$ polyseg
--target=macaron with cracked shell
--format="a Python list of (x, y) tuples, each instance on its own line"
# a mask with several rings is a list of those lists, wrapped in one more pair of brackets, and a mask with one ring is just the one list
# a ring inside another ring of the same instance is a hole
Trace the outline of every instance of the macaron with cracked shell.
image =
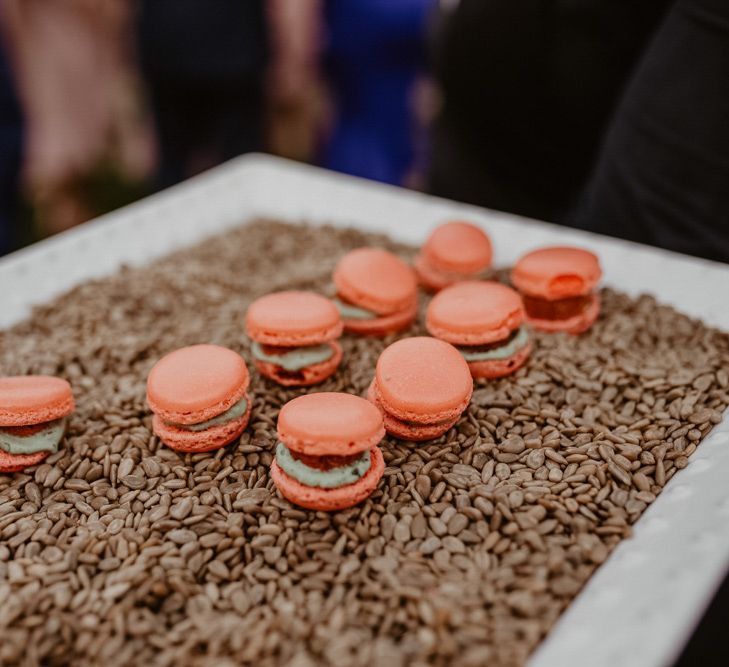
[(454, 345), (464, 357), (474, 378), (494, 379), (506, 376), (516, 371), (526, 363), (532, 348), (531, 335), (524, 323), (525, 319), (524, 307), (520, 295), (508, 286), (493, 281), (465, 281), (447, 287), (433, 297), (426, 312), (426, 327), (431, 335)]
[(493, 252), (491, 242), (486, 232), (474, 224), (464, 221), (452, 221), (438, 226), (432, 232), (424, 244), (415, 260), (414, 266), (420, 283), (423, 287), (431, 291), (437, 291), (457, 282), (482, 278), (491, 266)]
[(343, 324), (338, 310), (329, 299), (313, 292), (303, 291), (282, 291), (266, 295), (253, 302), (246, 313), (246, 331), (252, 342), (251, 352), (256, 369), (264, 376), (284, 386), (310, 386), (320, 383), (335, 373), (344, 355), (338, 340), (343, 330)]
[(178, 349), (162, 357), (150, 371), (147, 381), (147, 402), (154, 415), (152, 424), (154, 433), (169, 447), (181, 452), (205, 452), (223, 447), (238, 439), (248, 424), (251, 415), (252, 401), (247, 391), (249, 386), (249, 373), (243, 358), (233, 350), (217, 345), (201, 344)]
[(382, 413), (385, 428), (389, 434), (400, 439), (418, 442), (438, 438), (454, 426), (468, 405), (473, 391), (473, 381), (469, 367), (462, 354), (450, 343), (431, 337), (412, 337), (399, 340), (387, 347), (381, 354), (376, 365), (375, 376), (368, 390), (367, 397)]
[(602, 275), (598, 257), (590, 251), (575, 247), (546, 247), (527, 253), (512, 267), (511, 282), (522, 295), (528, 322), (536, 329), (549, 332), (565, 332), (578, 335), (588, 330), (599, 316), (600, 300), (596, 288)]
[(333, 280), (336, 291), (334, 302), (340, 312), (347, 332), (364, 335), (383, 336), (408, 328), (415, 320), (417, 313), (417, 281), (414, 271), (405, 261), (384, 249), (364, 247), (353, 250), (341, 258), (333, 273)]
[(16, 472), (40, 463), (57, 450), (65, 432), (66, 418), (76, 409), (71, 385), (62, 378), (40, 375), (0, 377), (0, 472)]
[(271, 465), (271, 476), (281, 495), (291, 502), (304, 508), (321, 511), (335, 511), (352, 507), (366, 499), (376, 488), (384, 472), (384, 458), (378, 446), (385, 434), (381, 413), (364, 398), (349, 394), (334, 392), (322, 392), (300, 396), (286, 403), (280, 411), (277, 424), (278, 441), (275, 458)]

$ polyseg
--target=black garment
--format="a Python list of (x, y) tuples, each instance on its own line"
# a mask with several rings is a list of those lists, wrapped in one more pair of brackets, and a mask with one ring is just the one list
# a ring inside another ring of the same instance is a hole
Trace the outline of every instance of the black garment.
[(729, 0), (678, 0), (652, 42), (632, 80), (615, 115), (594, 174), (572, 219), (580, 227), (674, 250), (729, 262)]
[(261, 77), (241, 78), (228, 84), (189, 85), (160, 81), (150, 85), (150, 101), (155, 121), (159, 153), (157, 187), (164, 188), (182, 181), (199, 171), (248, 152), (260, 150), (262, 146), (263, 106), (263, 89)]
[(653, 30), (659, 23), (670, 0), (520, 0), (512, 3), (499, 0), (462, 0), (454, 12), (445, 16), (436, 34), (435, 69), (444, 94), (444, 106), (435, 129), (431, 186), (434, 193), (468, 202), (554, 221), (558, 220), (575, 201), (591, 169), (606, 124), (625, 83)]
[(264, 0), (141, 0), (138, 18), (138, 35), (142, 68), (155, 79), (175, 80), (179, 83), (233, 82), (240, 78), (261, 72), (266, 63), (268, 41), (267, 36)]
[(247, 152), (260, 149), (262, 144), (263, 108), (263, 79), (268, 53), (268, 43), (264, 0), (143, 0), (140, 5), (137, 28), (140, 64), (147, 84), (158, 136), (160, 158), (158, 186), (166, 187), (186, 178), (198, 170)]
[(729, 662), (729, 641), (727, 637), (727, 627), (726, 622), (729, 617), (729, 577), (727, 575), (696, 630), (673, 667), (725, 667)]
[(19, 231), (17, 227), (21, 162), (23, 145), (24, 125), (23, 118), (8, 60), (6, 51), (0, 38), (0, 256), (19, 247)]

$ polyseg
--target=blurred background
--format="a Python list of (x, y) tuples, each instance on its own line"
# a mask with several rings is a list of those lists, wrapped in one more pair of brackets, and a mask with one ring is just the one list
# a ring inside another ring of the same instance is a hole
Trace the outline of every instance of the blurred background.
[(0, 7), (0, 254), (73, 226), (246, 152), (263, 151), (348, 173), (506, 211), (618, 236), (729, 262), (729, 4), (726, 0), (201, 0), (2, 0)]

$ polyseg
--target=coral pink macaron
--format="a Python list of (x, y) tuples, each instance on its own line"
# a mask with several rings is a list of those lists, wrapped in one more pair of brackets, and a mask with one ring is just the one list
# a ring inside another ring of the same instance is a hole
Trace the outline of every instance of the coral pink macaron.
[(417, 279), (411, 267), (392, 253), (378, 248), (359, 248), (348, 253), (340, 260), (333, 273), (333, 280), (337, 293), (334, 303), (341, 312), (345, 330), (359, 334), (383, 336), (409, 327), (415, 319), (417, 311)]
[(599, 295), (594, 291), (602, 275), (597, 256), (587, 250), (571, 247), (547, 247), (529, 253), (522, 257), (512, 269), (511, 280), (523, 297), (528, 321), (537, 329), (552, 332), (564, 331), (575, 335), (588, 330), (598, 317), (600, 308)]
[(66, 429), (66, 417), (72, 413), (75, 406), (70, 384), (60, 378), (43, 375), (22, 375), (0, 378), (0, 472), (16, 472), (37, 464), (57, 450)]
[(415, 261), (415, 268), (420, 282), (426, 289), (437, 291), (451, 284), (465, 280), (472, 280), (481, 276), (491, 266), (492, 256), (492, 247), (490, 239), (482, 229), (468, 222), (455, 221), (439, 225), (427, 239)]
[(400, 439), (422, 441), (439, 437), (455, 424), (468, 405), (473, 391), (473, 380), (467, 363), (461, 353), (449, 343), (435, 338), (425, 337), (413, 337), (400, 340), (387, 347), (379, 357), (374, 378), (368, 390), (368, 399), (380, 409), (387, 432)]
[(251, 401), (247, 391), (249, 384), (249, 375), (245, 362), (239, 354), (227, 348), (215, 345), (202, 344), (178, 349), (161, 358), (150, 371), (147, 382), (147, 403), (154, 414), (153, 431), (170, 448), (184, 452), (202, 452), (220, 448), (236, 440), (247, 426), (251, 412)]
[(456, 346), (467, 362), (474, 378), (498, 378), (512, 373), (522, 366), (528, 359), (532, 346), (528, 330), (523, 326), (525, 315), (522, 300), (516, 291), (502, 284), (488, 281), (465, 281), (448, 287), (436, 294), (428, 306), (426, 317), (426, 326), (431, 335)]
[(255, 365), (261, 374), (285, 386), (309, 386), (323, 381), (335, 372), (342, 358), (342, 349), (337, 340), (342, 333), (343, 327), (339, 312), (330, 300), (313, 292), (299, 291), (284, 291), (266, 295), (251, 303), (246, 315), (246, 327), (249, 337), (254, 341), (251, 350)]
[(324, 392), (300, 396), (285, 404), (279, 414), (277, 429), (279, 441), (275, 458), (271, 465), (271, 477), (282, 495), (291, 502), (305, 508), (324, 511), (340, 510), (354, 506), (369, 496), (377, 486), (384, 472), (384, 460), (378, 444), (385, 435), (381, 414), (371, 403), (360, 397), (344, 393)]
[(0, 472), (16, 472), (39, 463), (57, 450), (65, 431), (65, 418), (73, 412), (75, 405), (71, 385), (66, 381), (58, 377), (27, 375), (29, 376), (0, 377)]

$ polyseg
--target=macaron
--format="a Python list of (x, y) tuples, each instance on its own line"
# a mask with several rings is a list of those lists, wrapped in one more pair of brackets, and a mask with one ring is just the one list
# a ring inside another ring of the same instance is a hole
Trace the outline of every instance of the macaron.
[(65, 418), (75, 410), (74, 398), (70, 384), (61, 378), (47, 376), (29, 375), (5, 377), (0, 378), (0, 472), (16, 472), (41, 462), (57, 450), (65, 431)]
[(339, 312), (330, 300), (313, 292), (299, 291), (281, 291), (264, 296), (251, 303), (246, 315), (246, 330), (253, 342), (251, 350), (255, 366), (261, 374), (285, 386), (307, 386), (320, 383), (335, 372), (342, 358), (342, 349), (337, 340), (344, 329)]
[(479, 278), (491, 266), (492, 256), (492, 247), (490, 239), (482, 229), (473, 224), (462, 221), (453, 221), (438, 226), (429, 236), (415, 260), (415, 269), (422, 286), (432, 291), (437, 291), (457, 282)]
[(154, 433), (170, 448), (183, 452), (204, 452), (220, 448), (236, 440), (247, 426), (251, 412), (251, 400), (248, 394), (249, 374), (243, 358), (232, 350), (217, 345), (201, 344), (178, 349), (161, 358), (153, 367), (147, 379), (147, 402), (154, 415), (152, 424)]
[(332, 275), (337, 294), (333, 301), (340, 312), (346, 331), (358, 334), (382, 336), (405, 329), (414, 322), (417, 312), (417, 280), (413, 269), (401, 259), (389, 252), (378, 248), (359, 248), (348, 253), (339, 261)]
[(447, 287), (434, 296), (428, 307), (426, 315), (426, 326), (431, 335), (454, 345), (465, 359), (474, 378), (492, 379), (509, 375), (525, 364), (533, 347), (529, 333), (524, 325), (525, 315), (522, 300), (518, 293), (510, 287), (492, 281), (465, 281)]
[(427, 337), (413, 337), (400, 340), (387, 347), (381, 354), (377, 362), (375, 376), (368, 390), (368, 399), (381, 410), (386, 431), (397, 438), (414, 441), (424, 441), (439, 437), (455, 424), (468, 405), (473, 391), (473, 382), (468, 365), (462, 354), (452, 345), (439, 339)]
[(599, 260), (595, 254), (584, 249), (572, 247), (547, 247), (530, 252), (521, 258), (512, 269), (511, 282), (522, 294), (528, 322), (536, 328), (548, 332), (564, 332), (579, 334), (589, 329), (598, 317), (600, 308), (599, 296), (595, 290), (602, 276)]
[(352, 507), (367, 498), (377, 486), (384, 473), (384, 460), (378, 444), (385, 435), (382, 418), (379, 411), (365, 399), (346, 393), (324, 392), (300, 396), (285, 404), (280, 411), (277, 424), (278, 443), (274, 460), (271, 465), (271, 476), (281, 495), (296, 505), (312, 510), (333, 511)]

